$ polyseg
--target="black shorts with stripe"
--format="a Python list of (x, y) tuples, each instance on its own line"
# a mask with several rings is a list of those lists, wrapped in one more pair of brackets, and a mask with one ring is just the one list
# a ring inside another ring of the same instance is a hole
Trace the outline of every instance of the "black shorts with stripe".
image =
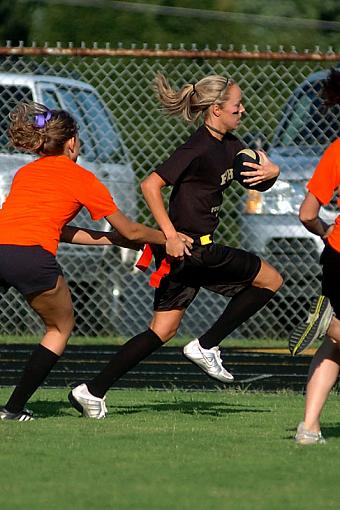
[(39, 293), (48, 290), (52, 289), (56, 286), (57, 280), (59, 275), (63, 275), (62, 270), (54, 255), (40, 246), (0, 245), (0, 286), (5, 291), (11, 287), (15, 288), (25, 296), (35, 293)]
[[(187, 308), (194, 299), (201, 287), (229, 298), (244, 288), (250, 285), (260, 270), (261, 260), (257, 255), (243, 250), (212, 243), (204, 246), (194, 246), (191, 252), (191, 256), (186, 256), (184, 263), (172, 263), (169, 275), (163, 278), (159, 288), (155, 290), (154, 305), (154, 311), (165, 311)], [(156, 247), (154, 252), (157, 268), (165, 256), (164, 248)]]
[(340, 319), (340, 253), (332, 248), (328, 243), (324, 249), (320, 259), (320, 261), (323, 267), (322, 276), (322, 293), (329, 298), (335, 313), (336, 317)]

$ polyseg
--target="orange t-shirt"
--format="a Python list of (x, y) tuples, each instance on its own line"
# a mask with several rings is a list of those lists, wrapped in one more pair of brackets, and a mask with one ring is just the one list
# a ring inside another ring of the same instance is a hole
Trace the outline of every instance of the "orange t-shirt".
[[(340, 198), (339, 194), (340, 178), (340, 138), (335, 141), (327, 148), (315, 170), (311, 179), (307, 185), (307, 189), (324, 205), (328, 204), (332, 198), (336, 188), (338, 192), (338, 197), (337, 204), (340, 208)], [(328, 239), (329, 244), (337, 251), (340, 252), (340, 216), (338, 216), (335, 221), (335, 227)]]
[(93, 220), (98, 220), (117, 211), (117, 207), (106, 187), (100, 182), (94, 174), (62, 155), (63, 156), (49, 156), (40, 158), (19, 169), (15, 176), (8, 196), (0, 211), (0, 244), (9, 244), (30, 246), (39, 245), (52, 253), (56, 254), (62, 228), (74, 218), (83, 206), (87, 208)]

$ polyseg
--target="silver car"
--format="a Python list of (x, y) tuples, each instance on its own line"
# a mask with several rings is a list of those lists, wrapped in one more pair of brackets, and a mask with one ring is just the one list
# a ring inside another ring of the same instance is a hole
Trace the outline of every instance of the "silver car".
[[(19, 101), (35, 101), (43, 104), (52, 109), (65, 109), (73, 115), (78, 123), (82, 145), (79, 164), (92, 171), (109, 189), (119, 207), (132, 219), (137, 218), (137, 183), (127, 150), (111, 113), (94, 87), (82, 81), (46, 75), (0, 73), (0, 207), (8, 192), (14, 175), (20, 167), (33, 159), (32, 155), (21, 153), (10, 147), (8, 143), (7, 132), (9, 121), (8, 114)], [(72, 289), (77, 313), (77, 331), (82, 334), (104, 332), (112, 332), (116, 323), (115, 310), (119, 309), (122, 292), (124, 275), (131, 270), (131, 263), (135, 258), (135, 252), (126, 249), (97, 247), (83, 247), (61, 244), (58, 253), (58, 258)], [(9, 319), (2, 324), (4, 332), (32, 332), (35, 328), (34, 318), (27, 309), (25, 316), (19, 296), (10, 295), (16, 292), (12, 290), (2, 298), (2, 310)], [(72, 223), (86, 227), (104, 230), (109, 229), (109, 225), (105, 220), (93, 223), (87, 211), (82, 210)]]
[[(265, 317), (266, 325), (270, 324), (271, 331), (274, 337), (279, 333), (285, 336), (301, 316), (305, 316), (307, 304), (312, 296), (320, 291), (320, 273), (319, 256), (324, 246), (320, 238), (308, 232), (299, 221), (298, 214), (300, 205), (306, 193), (306, 183), (310, 178), (323, 152), (332, 141), (340, 136), (340, 108), (336, 107), (324, 112), (319, 92), (327, 75), (326, 70), (311, 74), (300, 86), (296, 88), (284, 107), (281, 120), (275, 132), (268, 154), (271, 159), (281, 167), (281, 176), (272, 188), (263, 194), (252, 190), (246, 193), (243, 218), (241, 230), (244, 236), (242, 244), (245, 248), (253, 251), (272, 263), (284, 276), (285, 284), (278, 296), (269, 307), (271, 317)], [(336, 201), (321, 210), (321, 216), (327, 222), (332, 223), (336, 216)]]

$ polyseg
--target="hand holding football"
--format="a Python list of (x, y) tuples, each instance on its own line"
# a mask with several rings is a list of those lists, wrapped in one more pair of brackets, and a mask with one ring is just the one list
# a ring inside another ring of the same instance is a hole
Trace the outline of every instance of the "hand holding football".
[(252, 168), (244, 165), (246, 162), (260, 164), (260, 156), (257, 152), (251, 149), (247, 148), (238, 152), (235, 157), (233, 163), (233, 178), (239, 182), (242, 186), (248, 189), (255, 188), (248, 183), (243, 181), (249, 177), (240, 174), (242, 172), (254, 170)]

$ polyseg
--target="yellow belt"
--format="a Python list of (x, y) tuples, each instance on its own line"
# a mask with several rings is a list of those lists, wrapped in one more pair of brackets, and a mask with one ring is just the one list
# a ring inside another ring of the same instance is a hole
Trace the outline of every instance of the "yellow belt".
[(211, 238), (211, 234), (206, 234), (208, 235), (204, 235), (199, 238), (200, 245), (204, 246), (205, 245), (211, 244), (213, 242)]

